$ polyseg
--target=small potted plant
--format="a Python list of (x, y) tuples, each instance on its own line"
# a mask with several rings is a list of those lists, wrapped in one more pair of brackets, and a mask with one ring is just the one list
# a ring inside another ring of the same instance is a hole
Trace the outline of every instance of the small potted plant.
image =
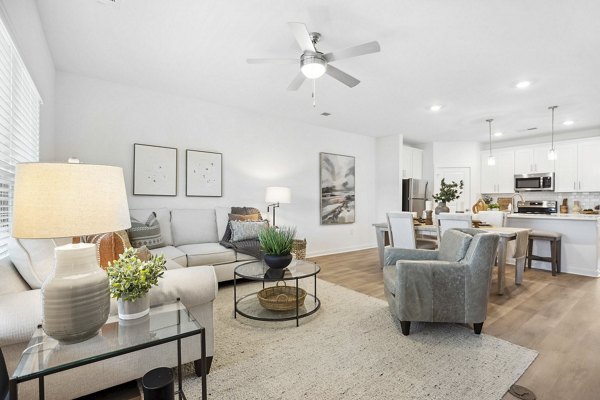
[(107, 271), (110, 282), (110, 292), (112, 297), (117, 299), (119, 318), (128, 320), (131, 319), (139, 318), (149, 313), (149, 299), (147, 295), (152, 286), (158, 285), (158, 279), (164, 275), (166, 261), (163, 255), (150, 256), (147, 260), (141, 260), (134, 248), (127, 248), (119, 257), (119, 259), (109, 263)]
[(266, 264), (271, 268), (278, 269), (282, 269), (286, 267), (291, 263), (292, 259), (291, 253), (293, 245), (296, 229), (292, 227), (269, 227), (262, 230), (259, 234), (259, 238), (261, 250), (264, 253), (263, 258)]
[(432, 195), (433, 199), (434, 199), (439, 203), (435, 210), (436, 215), (442, 212), (449, 212), (449, 208), (447, 207), (446, 203), (453, 201), (459, 198), (462, 193), (462, 190), (464, 186), (463, 179), (457, 184), (454, 180), (450, 183), (446, 183), (444, 178), (442, 178), (441, 183), (440, 189), (439, 193)]

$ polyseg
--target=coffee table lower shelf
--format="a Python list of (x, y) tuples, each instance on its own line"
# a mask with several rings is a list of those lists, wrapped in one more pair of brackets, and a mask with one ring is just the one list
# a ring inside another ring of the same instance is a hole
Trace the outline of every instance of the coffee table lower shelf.
[(266, 321), (280, 321), (297, 320), (312, 315), (319, 309), (321, 304), (319, 299), (312, 294), (308, 293), (307, 294), (303, 305), (291, 310), (281, 311), (274, 311), (264, 308), (260, 303), (257, 297), (257, 292), (253, 292), (236, 300), (235, 307), (235, 313), (253, 320)]

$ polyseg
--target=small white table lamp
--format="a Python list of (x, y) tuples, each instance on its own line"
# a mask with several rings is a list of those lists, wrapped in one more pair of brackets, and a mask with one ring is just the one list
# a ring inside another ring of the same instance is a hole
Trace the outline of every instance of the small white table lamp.
[(280, 203), (284, 204), (291, 203), (291, 192), (290, 188), (286, 187), (267, 187), (266, 190), (265, 200), (268, 204), (267, 213), (271, 207), (272, 208), (273, 214), (272, 222), (273, 226), (276, 226), (275, 219), (275, 209), (280, 206)]
[[(122, 168), (110, 166), (78, 164), (23, 163), (16, 166), (12, 235), (16, 238), (48, 238), (71, 237), (124, 230), (131, 226)], [(99, 267), (96, 255), (96, 244), (77, 243), (56, 247), (55, 252), (55, 268), (42, 286), (43, 328), (48, 335), (62, 341), (69, 342), (82, 341), (96, 334), (108, 318), (110, 306), (109, 281), (106, 272)]]

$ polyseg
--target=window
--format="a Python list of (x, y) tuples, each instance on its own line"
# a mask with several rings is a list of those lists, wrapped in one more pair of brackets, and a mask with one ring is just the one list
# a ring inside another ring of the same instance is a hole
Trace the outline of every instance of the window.
[(8, 242), (11, 232), (12, 208), (12, 201), (14, 185), (15, 164), (22, 162), (39, 161), (39, 113), (41, 100), (38, 92), (2, 20), (0, 18), (0, 258), (8, 255)]

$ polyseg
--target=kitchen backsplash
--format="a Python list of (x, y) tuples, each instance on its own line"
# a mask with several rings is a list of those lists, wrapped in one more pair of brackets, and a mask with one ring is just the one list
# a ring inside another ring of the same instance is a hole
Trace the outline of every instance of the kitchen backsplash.
[[(560, 206), (564, 198), (568, 199), (569, 210), (572, 210), (575, 201), (579, 201), (582, 209), (593, 209), (596, 205), (600, 205), (600, 192), (581, 192), (577, 193), (569, 192), (562, 193), (556, 192), (521, 192), (520, 194), (523, 196), (524, 200), (556, 200)], [(498, 197), (511, 197), (514, 193), (506, 193), (508, 194), (492, 195), (492, 196), (496, 202)]]

